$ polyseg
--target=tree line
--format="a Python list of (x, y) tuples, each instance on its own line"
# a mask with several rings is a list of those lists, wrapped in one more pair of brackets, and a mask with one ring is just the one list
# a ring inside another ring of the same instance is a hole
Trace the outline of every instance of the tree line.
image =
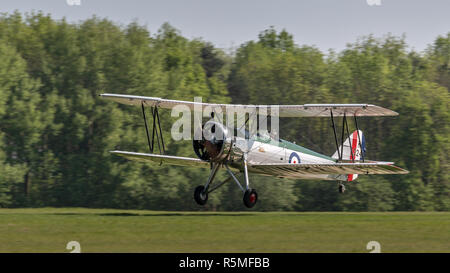
[[(140, 109), (103, 100), (97, 95), (105, 92), (190, 100), (199, 96), (206, 102), (250, 104), (369, 103), (389, 108), (400, 113), (397, 117), (375, 118), (361, 118), (358, 125), (365, 133), (368, 159), (393, 161), (410, 171), (409, 175), (363, 176), (347, 185), (347, 191), (341, 195), (337, 193), (337, 184), (329, 181), (311, 181), (282, 179), (252, 175), (249, 179), (261, 197), (255, 210), (341, 211), (450, 210), (449, 139), (450, 32), (438, 37), (422, 52), (411, 51), (403, 38), (387, 35), (381, 38), (370, 36), (362, 37), (339, 52), (323, 52), (313, 46), (296, 44), (290, 33), (270, 28), (261, 32), (257, 39), (242, 44), (233, 52), (227, 52), (202, 39), (188, 39), (166, 22), (154, 33), (136, 23), (122, 26), (106, 19), (94, 17), (78, 23), (56, 20), (40, 12), (24, 15), (16, 13), (0, 15), (0, 207), (78, 206), (164, 210), (243, 210), (242, 195), (236, 185), (229, 183), (212, 194), (205, 208), (197, 206), (193, 200), (193, 189), (207, 180), (208, 171), (183, 167), (161, 166), (132, 162), (109, 154), (112, 149), (146, 152), (147, 143)], [(335, 145), (329, 118), (282, 118), (280, 122), (280, 137), (328, 155), (334, 153)], [(170, 128), (175, 119), (166, 111), (160, 111), (167, 154), (195, 157), (191, 141), (174, 142), (170, 136)]]

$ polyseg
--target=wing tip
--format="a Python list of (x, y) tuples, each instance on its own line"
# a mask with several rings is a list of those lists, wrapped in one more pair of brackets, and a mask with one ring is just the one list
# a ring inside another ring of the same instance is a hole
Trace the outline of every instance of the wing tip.
[(387, 110), (390, 110), (391, 114), (391, 116), (397, 116), (400, 114), (397, 112), (389, 109)]

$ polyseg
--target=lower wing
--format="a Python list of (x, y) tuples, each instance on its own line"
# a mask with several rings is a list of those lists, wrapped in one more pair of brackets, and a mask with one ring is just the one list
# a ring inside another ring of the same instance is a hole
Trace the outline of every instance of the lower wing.
[(301, 177), (307, 175), (330, 174), (402, 174), (406, 174), (410, 172), (396, 166), (391, 162), (371, 162), (369, 163), (332, 163), (310, 164), (283, 164), (279, 163), (267, 164), (249, 164), (249, 171), (257, 173), (281, 177), (292, 178)]
[[(396, 166), (391, 162), (369, 162), (367, 163), (329, 163), (307, 164), (284, 164), (280, 163), (264, 164), (249, 164), (248, 167), (249, 172), (288, 178), (300, 178), (306, 175), (314, 175), (329, 174), (334, 175), (345, 174), (406, 174), (410, 172)], [(207, 168), (211, 167), (210, 163), (196, 158), (192, 158), (176, 156), (142, 153), (123, 151), (111, 151), (111, 153), (124, 157), (130, 160), (163, 164)], [(232, 168), (238, 170), (239, 168)]]
[(210, 168), (210, 163), (194, 158), (183, 157), (175, 156), (163, 155), (143, 153), (132, 152), (122, 151), (111, 151), (111, 153), (124, 157), (130, 160), (134, 160), (144, 162), (150, 162), (162, 164), (185, 166), (197, 167)]

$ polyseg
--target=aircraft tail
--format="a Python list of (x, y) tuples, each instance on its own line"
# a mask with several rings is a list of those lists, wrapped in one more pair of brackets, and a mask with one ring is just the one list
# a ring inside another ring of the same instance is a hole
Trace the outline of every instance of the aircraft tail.
[[(364, 157), (366, 149), (365, 148), (365, 140), (363, 132), (360, 129), (359, 131), (355, 130), (350, 136), (350, 137), (345, 140), (343, 146), (344, 147), (340, 146), (338, 151), (335, 152), (332, 156), (332, 158), (339, 159), (339, 153), (343, 152), (342, 153), (342, 160), (362, 160)], [(351, 181), (355, 180), (358, 176), (358, 174), (347, 174), (347, 181)], [(358, 135), (359, 132), (359, 137)]]

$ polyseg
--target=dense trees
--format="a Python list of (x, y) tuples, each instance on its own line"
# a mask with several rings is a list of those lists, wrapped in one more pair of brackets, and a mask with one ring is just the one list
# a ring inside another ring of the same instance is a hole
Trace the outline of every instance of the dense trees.
[[(154, 34), (135, 22), (123, 28), (105, 19), (92, 18), (78, 24), (56, 21), (40, 12), (25, 16), (16, 13), (0, 17), (0, 207), (37, 206), (72, 206), (191, 210), (199, 209), (191, 197), (195, 185), (203, 184), (208, 171), (178, 167), (154, 166), (127, 161), (109, 154), (110, 150), (117, 148), (134, 151), (146, 151), (146, 142), (140, 110), (104, 101), (96, 96), (103, 92), (132, 94), (191, 100), (200, 95), (204, 101), (265, 104), (344, 103), (367, 102), (384, 106), (399, 112), (399, 117), (361, 119), (360, 124), (366, 135), (369, 159), (390, 160), (410, 170), (411, 174), (403, 176), (364, 176), (349, 185), (346, 194), (338, 196), (335, 183), (316, 181), (293, 181), (252, 175), (252, 184), (260, 194), (259, 210), (450, 210), (449, 151), (449, 79), (450, 33), (437, 38), (424, 53), (409, 51), (403, 39), (390, 36), (379, 39), (370, 36), (362, 38), (342, 51), (324, 53), (314, 47), (295, 45), (292, 35), (285, 31), (277, 32), (273, 27), (261, 32), (256, 40), (241, 45), (234, 54), (228, 55), (208, 42), (187, 39), (169, 24), (165, 24)], [(331, 155), (335, 149), (328, 119), (282, 119), (281, 124), (281, 137)], [(241, 195), (231, 182), (213, 194), (206, 208), (210, 210), (242, 210)], [(173, 119), (167, 111), (161, 114), (168, 153), (194, 157), (190, 141), (175, 142), (169, 137)]]

